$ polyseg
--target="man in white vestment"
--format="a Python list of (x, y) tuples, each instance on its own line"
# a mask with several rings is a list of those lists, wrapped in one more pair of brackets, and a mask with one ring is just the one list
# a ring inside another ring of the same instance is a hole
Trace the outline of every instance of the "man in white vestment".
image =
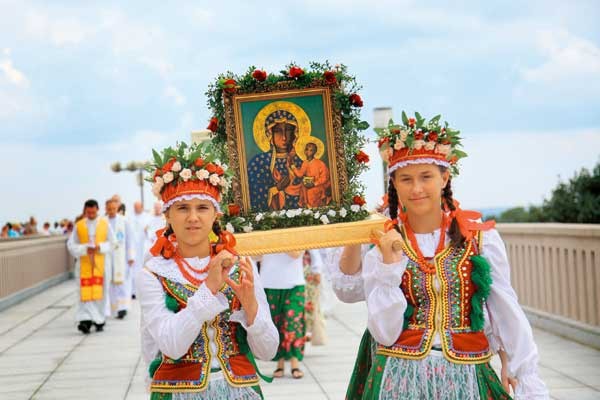
[(148, 242), (147, 244), (148, 248), (152, 247), (156, 240), (156, 231), (160, 229), (165, 228), (166, 222), (162, 210), (162, 202), (155, 202), (154, 204), (153, 213), (150, 218), (149, 221), (147, 237)]
[(123, 319), (126, 315), (131, 303), (131, 299), (133, 266), (135, 258), (135, 250), (132, 231), (129, 223), (123, 215), (118, 214), (119, 202), (113, 199), (109, 199), (106, 203), (106, 212), (110, 226), (116, 237), (117, 244), (111, 255), (111, 259), (112, 271), (110, 285), (110, 308), (109, 315), (115, 316), (119, 319)]
[(68, 240), (67, 245), (69, 252), (76, 258), (75, 275), (79, 282), (77, 308), (75, 317), (78, 324), (78, 330), (85, 334), (89, 334), (92, 324), (96, 327), (96, 331), (102, 331), (105, 323), (105, 309), (108, 296), (108, 290), (111, 277), (111, 260), (110, 253), (116, 245), (116, 239), (107, 219), (98, 215), (99, 206), (96, 200), (87, 200), (84, 205), (84, 217), (77, 222)]
[(145, 254), (149, 248), (147, 239), (149, 228), (150, 216), (143, 209), (142, 202), (134, 202), (134, 213), (130, 215), (130, 221), (132, 228), (134, 240), (135, 252), (133, 271), (132, 286), (132, 298), (135, 298), (135, 277), (139, 271), (143, 268)]

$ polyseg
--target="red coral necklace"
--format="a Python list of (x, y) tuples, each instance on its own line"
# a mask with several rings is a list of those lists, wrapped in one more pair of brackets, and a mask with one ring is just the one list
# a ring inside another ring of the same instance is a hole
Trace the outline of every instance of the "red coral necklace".
[[(206, 273), (209, 268), (210, 262), (203, 268), (198, 269), (191, 266), (180, 254), (177, 249), (173, 258), (177, 265), (184, 278), (194, 285), (194, 286), (199, 287), (207, 278), (201, 279), (196, 278), (188, 271), (190, 270), (198, 274)], [(210, 258), (212, 259), (212, 255)], [(210, 249), (210, 243), (209, 246)]]
[[(415, 234), (408, 223), (408, 221), (404, 221), (403, 227), (404, 227), (407, 237), (410, 242), (412, 249), (416, 252), (418, 266), (422, 271), (429, 274), (433, 274), (436, 272), (435, 263), (431, 262), (432, 258), (427, 258), (423, 256), (417, 241)], [(440, 230), (440, 238), (435, 253), (435, 255), (439, 254), (445, 247), (446, 231), (449, 225), (449, 217), (443, 212)]]

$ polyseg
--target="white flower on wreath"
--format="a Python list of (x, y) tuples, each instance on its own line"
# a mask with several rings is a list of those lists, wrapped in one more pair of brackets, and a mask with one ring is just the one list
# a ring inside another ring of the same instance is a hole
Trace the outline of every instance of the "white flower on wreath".
[(323, 215), (319, 218), (322, 223), (326, 225), (327, 224), (330, 222), (327, 216), (325, 215)]
[(196, 177), (201, 180), (205, 180), (209, 178), (210, 173), (207, 170), (204, 169), (196, 171)]
[(394, 145), (394, 149), (396, 150), (400, 150), (405, 147), (404, 141), (397, 139)]
[(248, 225), (242, 227), (244, 228), (242, 228), (245, 233), (248, 233), (253, 231), (253, 228), (251, 223)]
[(177, 161), (172, 165), (171, 170), (174, 172), (178, 172), (182, 170), (182, 167), (179, 161)]
[(345, 208), (341, 208), (339, 211), (339, 215), (343, 218), (345, 218), (347, 214), (347, 210)]
[(220, 177), (216, 174), (211, 174), (209, 178), (210, 183), (214, 186), (216, 186), (218, 185), (220, 181)]
[(167, 184), (173, 181), (174, 177), (174, 176), (173, 172), (169, 171), (163, 175), (163, 180), (165, 184)]
[(360, 206), (356, 204), (354, 204), (350, 206), (351, 211), (356, 213), (360, 211)]
[(450, 153), (451, 149), (451, 145), (449, 144), (438, 144), (436, 147), (436, 152), (442, 154), (442, 155), (446, 155)]
[(273, 218), (279, 217), (280, 214), (278, 213), (280, 212), (274, 211), (272, 212), (271, 212), (270, 216)]
[(285, 214), (288, 217), (286, 218), (291, 218), (295, 217), (295, 212), (292, 210), (287, 210)]
[(314, 217), (315, 219), (319, 219), (321, 215), (319, 211), (318, 211), (314, 213)]
[(164, 184), (162, 182), (162, 178), (160, 182), (158, 182), (158, 181), (153, 184), (152, 191), (154, 195), (158, 198), (160, 198), (160, 192)]
[(400, 133), (400, 137), (403, 142), (405, 142), (408, 136), (408, 134), (409, 132), (405, 130), (401, 130)]
[(362, 210), (367, 211), (368, 211), (369, 208), (368, 207), (367, 203), (366, 203), (361, 206)]
[(413, 143), (413, 147), (415, 150), (419, 150), (425, 145), (425, 141), (423, 140), (415, 140)]
[(305, 209), (303, 212), (304, 215), (312, 215), (313, 213), (314, 212), (310, 209)]
[(432, 141), (428, 141), (430, 142), (426, 142), (424, 146), (425, 150), (430, 151), (434, 150), (436, 145), (436, 143)]
[(255, 221), (258, 222), (262, 220), (264, 216), (264, 214), (262, 213), (258, 213), (255, 217)]
[(231, 223), (227, 223), (225, 228), (228, 232), (233, 233), (235, 233), (235, 230), (232, 224)]
[(156, 183), (160, 183), (162, 186), (164, 183), (164, 181), (162, 177), (158, 176), (156, 176), (154, 182)]
[(220, 177), (219, 184), (221, 187), (226, 188), (228, 186), (228, 182), (227, 181), (224, 177)]
[(192, 176), (193, 175), (191, 170), (187, 168), (186, 168), (182, 170), (179, 175), (184, 181), (188, 181)]
[(335, 210), (329, 210), (327, 213), (328, 216), (331, 217), (336, 217), (337, 214)]

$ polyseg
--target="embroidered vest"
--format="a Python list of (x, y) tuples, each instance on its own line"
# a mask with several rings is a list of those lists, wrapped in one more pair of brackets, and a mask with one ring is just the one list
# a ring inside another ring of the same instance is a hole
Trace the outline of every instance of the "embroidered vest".
[(410, 359), (422, 359), (428, 355), (432, 347), (432, 341), (436, 332), (440, 335), (443, 354), (450, 362), (459, 363), (474, 364), (487, 362), (491, 356), (487, 339), (483, 331), (483, 323), (478, 331), (471, 328), (471, 313), (474, 301), (483, 307), (484, 298), (475, 295), (478, 289), (473, 282), (474, 268), (471, 257), (480, 253), (481, 233), (478, 233), (478, 240), (469, 241), (462, 247), (449, 246), (443, 251), (435, 256), (433, 261), (436, 268), (436, 274), (428, 274), (419, 268), (416, 254), (408, 244), (404, 244), (404, 252), (409, 258), (406, 270), (402, 278), (401, 287), (408, 304), (404, 328), (397, 340), (392, 346), (378, 345), (377, 354)]
[[(253, 366), (245, 354), (242, 354), (236, 337), (237, 329), (243, 329), (239, 323), (228, 321), (233, 309), (239, 309), (239, 301), (230, 287), (226, 284), (221, 290), (228, 300), (229, 308), (216, 316), (212, 321), (204, 323), (199, 334), (190, 347), (185, 355), (176, 360), (163, 354), (162, 359), (152, 378), (151, 392), (171, 393), (176, 392), (199, 392), (205, 390), (208, 384), (212, 358), (217, 357), (224, 376), (231, 386), (240, 387), (253, 386), (258, 384), (259, 379)], [(196, 292), (197, 288), (191, 285), (185, 285), (175, 282), (163, 277), (158, 276), (166, 295), (173, 297), (177, 302), (180, 309), (186, 307), (188, 298)], [(217, 345), (217, 354), (211, 354), (209, 347), (209, 338), (207, 329), (210, 325), (215, 331), (215, 341)]]

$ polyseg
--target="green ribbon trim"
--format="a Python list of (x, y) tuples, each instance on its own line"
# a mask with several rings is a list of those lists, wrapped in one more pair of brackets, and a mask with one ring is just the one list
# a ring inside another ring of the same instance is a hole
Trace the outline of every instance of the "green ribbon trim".
[(491, 274), (491, 267), (487, 260), (482, 255), (475, 255), (470, 258), (472, 265), (471, 279), (477, 288), (471, 299), (471, 310), (470, 314), (471, 326), (472, 331), (481, 331), (484, 327), (484, 320), (483, 305), (490, 292), (492, 283)]
[(268, 383), (272, 382), (274, 378), (273, 376), (269, 376), (262, 374), (259, 368), (251, 350), (248, 344), (247, 337), (247, 333), (245, 329), (239, 324), (236, 330), (236, 338), (241, 352), (246, 355), (253, 366), (258, 376), (263, 380)]

